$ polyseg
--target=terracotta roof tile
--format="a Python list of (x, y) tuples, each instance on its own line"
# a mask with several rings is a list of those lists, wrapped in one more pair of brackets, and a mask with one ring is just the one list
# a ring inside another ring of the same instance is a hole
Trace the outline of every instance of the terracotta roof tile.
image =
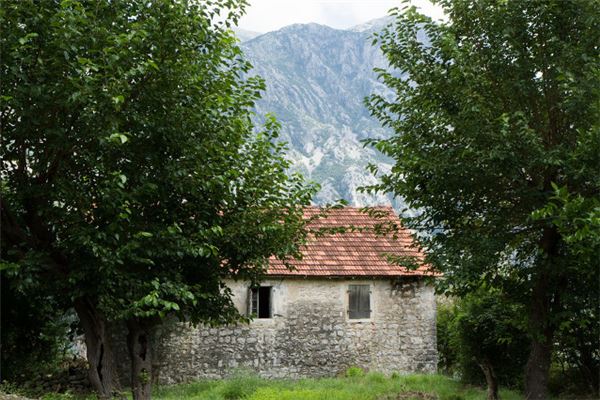
[[(391, 207), (375, 207), (377, 217), (370, 215), (358, 208), (346, 207), (329, 211), (326, 217), (316, 218), (323, 211), (316, 207), (305, 208), (305, 218), (314, 218), (307, 227), (314, 232), (321, 232), (321, 234), (310, 234), (308, 242), (302, 249), (303, 256), (302, 260), (290, 260), (289, 264), (294, 268), (289, 270), (280, 259), (271, 258), (267, 274), (281, 276), (415, 276), (434, 275), (424, 263), (424, 253), (414, 245), (409, 231), (405, 229)], [(415, 271), (390, 263), (385, 255), (413, 257), (420, 265)], [(395, 237), (392, 232), (382, 233), (381, 227), (395, 226)], [(335, 230), (335, 228), (345, 228), (345, 232), (335, 232), (323, 233), (323, 230)]]

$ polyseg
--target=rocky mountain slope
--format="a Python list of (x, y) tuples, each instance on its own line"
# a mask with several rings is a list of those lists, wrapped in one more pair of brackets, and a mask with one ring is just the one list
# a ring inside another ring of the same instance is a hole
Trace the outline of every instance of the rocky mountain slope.
[(392, 200), (389, 196), (381, 195), (372, 196), (357, 192), (358, 187), (376, 182), (374, 177), (365, 168), (369, 162), (376, 163), (383, 170), (391, 167), (391, 162), (373, 149), (364, 147), (360, 140), (370, 137), (381, 137), (389, 134), (368, 112), (363, 102), (364, 97), (376, 91), (385, 93), (386, 89), (376, 78), (373, 68), (386, 66), (386, 62), (379, 49), (372, 46), (368, 36), (374, 31), (379, 30), (390, 20), (384, 18), (347, 30), (339, 30), (316, 24), (299, 24), (289, 26), (277, 31), (264, 34), (242, 43), (243, 50), (255, 67), (254, 72), (265, 78), (267, 90), (257, 107), (258, 114), (274, 113), (282, 125), (282, 139), (289, 143), (289, 155), (294, 163), (294, 167), (308, 178), (321, 184), (322, 189), (315, 200), (318, 205), (344, 198), (353, 205), (391, 204)]
[(245, 42), (250, 40), (258, 36), (262, 35), (262, 33), (257, 32), (243, 29), (239, 28), (234, 28), (233, 30), (238, 39), (242, 42)]

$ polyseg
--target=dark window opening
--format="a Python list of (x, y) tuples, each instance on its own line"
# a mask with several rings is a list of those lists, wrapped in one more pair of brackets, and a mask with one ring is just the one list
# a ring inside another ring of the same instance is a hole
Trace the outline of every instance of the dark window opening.
[(348, 313), (350, 319), (359, 319), (370, 318), (371, 309), (370, 308), (370, 289), (369, 285), (349, 285), (349, 291), (348, 289), (349, 299), (349, 304)]
[(252, 288), (251, 291), (251, 299), (250, 303), (251, 307), (251, 313), (254, 317), (259, 318), (271, 318), (271, 287), (264, 286), (266, 287)]

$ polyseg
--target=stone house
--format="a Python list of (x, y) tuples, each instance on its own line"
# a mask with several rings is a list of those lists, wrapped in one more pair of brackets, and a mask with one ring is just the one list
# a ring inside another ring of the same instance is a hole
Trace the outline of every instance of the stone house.
[[(289, 270), (280, 262), (273, 259), (266, 278), (258, 288), (251, 288), (244, 282), (227, 282), (234, 295), (234, 302), (241, 312), (255, 315), (250, 325), (190, 328), (181, 324), (162, 339), (159, 347), (160, 381), (170, 383), (200, 378), (221, 378), (240, 368), (251, 369), (268, 378), (287, 378), (336, 376), (352, 365), (386, 373), (435, 372), (437, 363), (436, 336), (436, 306), (433, 287), (425, 278), (429, 273), (424, 265), (412, 271), (389, 263), (385, 255), (410, 256), (422, 261), (423, 255), (412, 244), (409, 232), (401, 228), (395, 241), (392, 237), (375, 234), (373, 227), (382, 223), (401, 225), (391, 208), (380, 208), (383, 219), (377, 220), (355, 208), (348, 207), (332, 211), (327, 218), (318, 219), (311, 223), (311, 228), (357, 227), (342, 233), (312, 237), (303, 250), (303, 259), (292, 262), (295, 270)], [(318, 208), (308, 208), (306, 216), (316, 215)]]

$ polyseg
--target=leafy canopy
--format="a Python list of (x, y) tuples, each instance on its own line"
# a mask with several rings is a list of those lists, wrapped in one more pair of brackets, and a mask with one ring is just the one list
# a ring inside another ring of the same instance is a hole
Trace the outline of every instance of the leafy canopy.
[(108, 318), (159, 317), (172, 313), (192, 321), (224, 322), (239, 317), (222, 282), (226, 278), (258, 280), (270, 255), (284, 258), (296, 255), (304, 236), (301, 207), (308, 204), (314, 190), (298, 176), (288, 177), (284, 145), (276, 143), (278, 123), (270, 116), (264, 126), (254, 127), (251, 109), (265, 87), (263, 80), (250, 76), (251, 66), (244, 58), (229, 27), (239, 19), (246, 2), (229, 0), (183, 1), (74, 1), (2, 2), (0, 10), (2, 65), (1, 70), (2, 164), (2, 266), (21, 285), (73, 299), (84, 297), (94, 299)]
[(546, 269), (548, 252), (541, 248), (544, 232), (558, 232), (557, 261), (549, 270), (551, 284), (564, 286), (593, 277), (595, 270), (590, 254), (597, 253), (600, 243), (600, 174), (600, 85), (599, 52), (600, 34), (596, 25), (600, 17), (598, 3), (593, 1), (564, 1), (526, 2), (445, 0), (439, 2), (448, 17), (447, 23), (435, 22), (410, 8), (393, 11), (397, 22), (375, 37), (390, 64), (389, 70), (379, 69), (379, 77), (395, 92), (393, 98), (373, 94), (367, 101), (369, 109), (383, 124), (391, 127), (395, 133), (390, 139), (369, 140), (378, 149), (396, 161), (390, 173), (379, 173), (380, 183), (369, 189), (390, 192), (402, 197), (417, 214), (405, 217), (406, 224), (421, 233), (419, 242), (427, 248), (430, 262), (445, 273), (444, 289), (460, 295), (479, 287), (482, 279), (493, 286), (510, 286), (509, 293), (526, 301), (535, 275)]

